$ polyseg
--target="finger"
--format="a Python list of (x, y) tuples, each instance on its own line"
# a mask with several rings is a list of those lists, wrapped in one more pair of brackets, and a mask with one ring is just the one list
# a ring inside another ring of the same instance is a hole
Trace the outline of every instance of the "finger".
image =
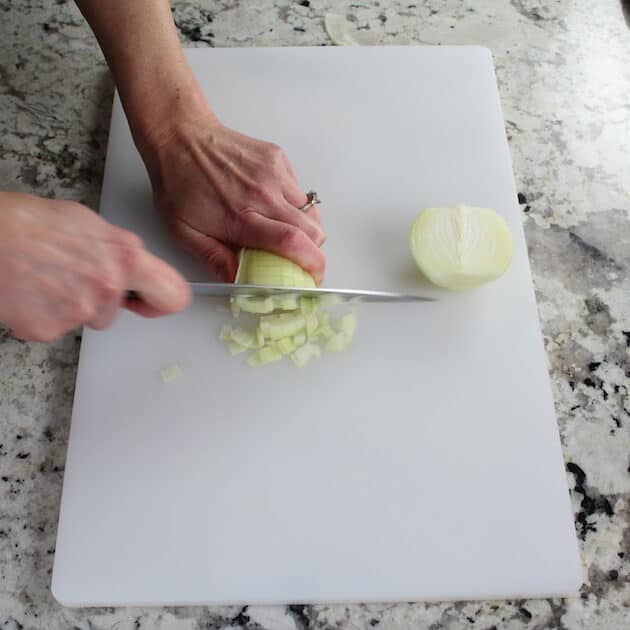
[[(306, 230), (313, 241), (320, 246), (325, 242), (326, 238), (325, 234), (321, 228), (320, 223), (320, 212), (318, 206), (316, 204), (304, 212), (300, 210), (301, 215), (307, 220), (310, 226), (316, 225), (319, 228), (318, 233), (314, 233), (313, 236)], [(308, 197), (297, 184), (296, 182), (289, 182), (284, 191), (284, 197), (290, 206), (299, 209), (303, 207), (308, 201)], [(296, 227), (304, 228), (299, 225)]]
[(58, 326), (55, 322), (46, 322), (36, 321), (25, 318), (15, 326), (7, 326), (11, 335), (16, 338), (24, 341), (44, 343), (52, 341), (66, 333), (69, 329)]
[(302, 208), (308, 201), (308, 197), (295, 180), (286, 178), (282, 183), (282, 188), (283, 196), (290, 205), (296, 208)]
[(326, 236), (323, 230), (317, 221), (307, 212), (303, 212), (296, 207), (287, 204), (277, 205), (271, 218), (287, 223), (296, 227), (304, 232), (317, 246), (321, 246), (326, 240)]
[(140, 296), (142, 301), (163, 315), (173, 313), (184, 309), (190, 302), (192, 298), (190, 286), (178, 272), (165, 262), (144, 250), (135, 250), (133, 264), (126, 279), (126, 286), (131, 290), (135, 290)]
[(320, 216), (320, 211), (318, 205), (315, 205), (310, 208), (305, 212), (302, 213), (307, 216), (313, 220), (319, 225), (321, 221)]
[(288, 157), (285, 152), (284, 154), (283, 152), (285, 165), (291, 179), (297, 184), (297, 178), (291, 163), (288, 158)]
[(113, 322), (121, 306), (122, 301), (120, 295), (116, 298), (108, 301), (101, 305), (97, 317), (86, 324), (91, 328), (97, 330), (103, 330), (109, 327)]
[[(303, 207), (308, 201), (308, 197), (299, 186), (295, 180), (291, 181), (284, 181), (283, 192), (285, 200), (292, 206), (299, 209)], [(305, 212), (302, 213), (307, 216), (318, 224), (320, 223), (320, 214), (316, 205), (310, 208)]]
[(208, 270), (224, 282), (232, 282), (236, 274), (238, 263), (235, 253), (228, 247), (220, 241), (193, 228), (181, 220), (176, 227), (176, 236), (182, 245), (197, 257)]
[(255, 212), (250, 212), (245, 215), (241, 226), (240, 241), (243, 246), (267, 250), (294, 261), (313, 276), (318, 285), (322, 281), (325, 267), (325, 256), (319, 247), (301, 230), (294, 226), (284, 222), (269, 218)]
[(140, 299), (126, 299), (123, 304), (124, 308), (133, 312), (146, 318), (155, 318), (164, 315), (164, 312), (148, 304)]

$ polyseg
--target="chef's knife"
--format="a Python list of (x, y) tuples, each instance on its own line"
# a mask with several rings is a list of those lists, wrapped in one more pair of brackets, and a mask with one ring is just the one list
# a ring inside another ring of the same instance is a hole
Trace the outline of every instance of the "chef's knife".
[[(327, 297), (333, 301), (348, 302), (434, 302), (435, 298), (414, 294), (410, 294), (369, 290), (318, 288), (300, 288), (266, 285), (254, 285), (230, 283), (189, 282), (194, 295), (216, 297), (229, 297), (233, 296), (254, 297), (260, 297), (290, 295), (296, 295), (300, 297)], [(143, 299), (139, 291), (130, 290), (126, 292), (126, 300), (138, 300)]]
[[(190, 282), (191, 289), (195, 295), (218, 297), (243, 296), (248, 297), (264, 297), (278, 295), (296, 295), (300, 297), (329, 297), (332, 301), (352, 302), (433, 302), (434, 298), (413, 294), (367, 290), (318, 288), (299, 288), (265, 285), (255, 285), (226, 283)], [(142, 299), (140, 293), (132, 290), (127, 292), (126, 298), (132, 300)]]
[(195, 295), (215, 296), (237, 296), (260, 297), (279, 295), (297, 295), (301, 297), (322, 297), (329, 296), (334, 297), (343, 302), (351, 301), (372, 302), (429, 302), (435, 299), (421, 295), (369, 290), (319, 288), (299, 288), (265, 285), (256, 285), (224, 283), (191, 282), (190, 285)]

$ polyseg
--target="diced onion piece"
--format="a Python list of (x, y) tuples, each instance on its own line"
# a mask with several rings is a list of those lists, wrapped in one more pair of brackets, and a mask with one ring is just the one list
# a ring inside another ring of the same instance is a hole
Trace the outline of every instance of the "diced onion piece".
[(288, 311), (293, 311), (298, 309), (299, 303), (298, 294), (288, 294), (286, 295), (279, 295), (273, 297), (274, 308), (277, 310)]
[(357, 316), (355, 312), (350, 312), (343, 316), (335, 322), (338, 332), (344, 333), (346, 335), (351, 339), (352, 339), (355, 333), (357, 325)]
[(260, 349), (248, 359), (248, 363), (253, 366), (263, 366), (270, 363), (281, 360), (283, 355), (279, 350), (272, 346), (267, 346)]
[(319, 304), (323, 307), (335, 306), (342, 303), (343, 301), (341, 296), (337, 294), (333, 293), (323, 295), (318, 298)]
[(325, 28), (331, 40), (335, 45), (344, 46), (350, 46), (359, 45), (358, 41), (352, 35), (349, 23), (345, 17), (337, 14), (327, 13), (325, 16)]
[(299, 367), (303, 367), (311, 360), (320, 357), (321, 353), (319, 346), (311, 343), (306, 343), (295, 351), (291, 356), (291, 358), (295, 365)]
[(343, 332), (339, 332), (330, 337), (326, 345), (326, 350), (332, 352), (342, 352), (346, 351), (349, 347), (353, 338), (347, 334)]
[(275, 347), (281, 354), (286, 355), (291, 353), (296, 350), (296, 345), (292, 337), (285, 337), (280, 339), (275, 343)]
[(498, 278), (508, 269), (513, 253), (513, 244), (511, 232), (504, 219), (492, 210), (460, 204), (454, 207), (442, 208), (428, 208), (420, 213), (412, 226), (410, 234), (410, 249), (419, 269), (434, 284), (452, 290), (462, 290), (475, 287)]
[(276, 340), (285, 337), (292, 336), (303, 330), (305, 326), (305, 318), (300, 312), (282, 313), (263, 316), (260, 319), (260, 328), (266, 339)]
[(324, 338), (328, 339), (335, 335), (335, 331), (326, 319), (321, 325), (318, 331), (318, 334), (321, 334)]
[(183, 372), (181, 368), (178, 364), (174, 364), (166, 368), (162, 369), (160, 373), (163, 383), (168, 383), (173, 381), (177, 379), (181, 376)]
[(295, 342), (296, 346), (300, 346), (305, 344), (307, 340), (306, 334), (302, 333), (299, 333), (293, 337), (293, 341)]
[(272, 296), (263, 297), (238, 295), (232, 297), (232, 303), (237, 305), (238, 309), (248, 313), (257, 314), (263, 314), (272, 313), (274, 310), (274, 301)]
[(224, 325), (221, 329), (219, 336), (220, 341), (227, 341), (231, 339), (232, 328), (230, 326)]
[(253, 349), (258, 347), (258, 341), (256, 337), (255, 333), (245, 330), (241, 328), (233, 328), (230, 336), (232, 341), (248, 349)]
[(251, 367), (259, 367), (261, 364), (257, 353), (254, 353), (248, 357), (247, 362)]
[(305, 316), (318, 310), (319, 302), (318, 298), (314, 297), (304, 296), (299, 297), (299, 307), (302, 312)]
[(243, 352), (247, 351), (249, 348), (238, 343), (233, 341), (229, 341), (228, 344), (228, 349), (231, 355), (234, 356)]
[(311, 313), (306, 316), (306, 333), (308, 337), (314, 335), (319, 326), (319, 319), (315, 313)]
[(265, 345), (265, 338), (260, 326), (257, 326), (256, 331), (257, 344), (260, 348), (261, 347)]

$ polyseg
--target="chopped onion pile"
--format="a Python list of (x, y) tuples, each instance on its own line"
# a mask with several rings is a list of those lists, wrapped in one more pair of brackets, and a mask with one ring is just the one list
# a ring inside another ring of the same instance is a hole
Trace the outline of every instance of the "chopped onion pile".
[(410, 234), (410, 249), (419, 269), (434, 284), (452, 290), (463, 290), (476, 287), (500, 277), (508, 269), (513, 253), (513, 244), (511, 232), (504, 219), (492, 210), (459, 204), (455, 207), (439, 208), (428, 208), (420, 213), (413, 224)]
[(161, 370), (160, 374), (163, 383), (167, 383), (171, 382), (180, 378), (183, 372), (181, 368), (178, 364), (173, 364)]
[[(343, 352), (349, 348), (357, 328), (357, 317), (354, 310), (333, 321), (326, 307), (337, 301), (335, 299), (299, 296), (295, 294), (262, 297), (232, 296), (231, 301), (232, 313), (237, 319), (242, 311), (255, 317), (255, 326), (249, 329), (238, 326), (223, 326), (219, 338), (227, 344), (228, 349), (232, 355), (252, 351), (247, 361), (250, 366), (257, 367), (278, 361), (286, 357), (291, 359), (296, 366), (303, 367), (321, 356), (321, 345), (329, 352)], [(310, 275), (291, 261), (262, 250), (241, 250), (236, 281), (243, 284), (257, 284), (303, 288), (313, 288), (316, 284)]]

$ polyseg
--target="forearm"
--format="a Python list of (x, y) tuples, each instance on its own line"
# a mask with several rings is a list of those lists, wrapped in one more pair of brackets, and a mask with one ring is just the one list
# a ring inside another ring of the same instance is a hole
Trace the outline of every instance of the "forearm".
[(173, 21), (168, 0), (75, 0), (95, 33), (115, 80), (135, 140), (140, 149), (154, 141), (154, 136), (180, 115), (189, 118), (208, 114), (210, 110), (184, 56)]

